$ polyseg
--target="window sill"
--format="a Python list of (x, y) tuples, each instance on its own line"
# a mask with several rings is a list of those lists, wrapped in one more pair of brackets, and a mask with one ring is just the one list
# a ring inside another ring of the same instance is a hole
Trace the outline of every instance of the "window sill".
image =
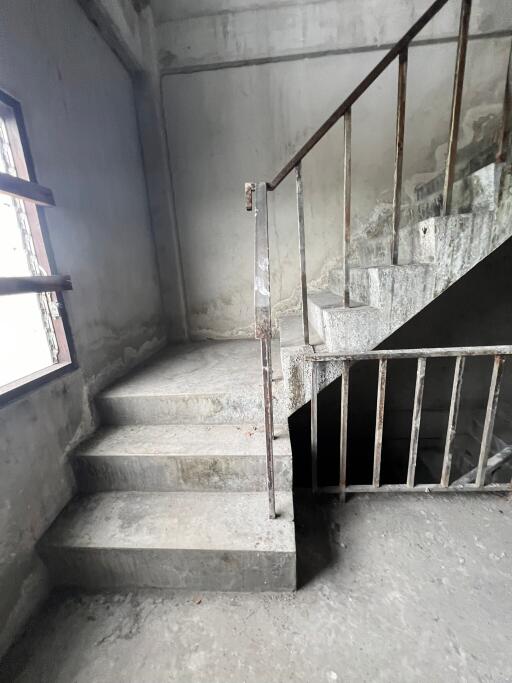
[(76, 363), (69, 361), (56, 364), (38, 371), (0, 387), (0, 407), (26, 395), (31, 391), (75, 370), (77, 367)]

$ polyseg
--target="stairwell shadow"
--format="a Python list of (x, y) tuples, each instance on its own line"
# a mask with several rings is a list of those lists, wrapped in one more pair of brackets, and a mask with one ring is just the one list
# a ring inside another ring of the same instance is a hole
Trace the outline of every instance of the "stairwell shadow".
[(344, 514), (340, 507), (339, 499), (333, 495), (323, 495), (313, 496), (311, 492), (305, 489), (299, 489), (294, 492), (295, 525), (296, 529), (297, 573), (297, 589), (300, 590), (317, 579), (335, 564), (340, 565), (340, 550), (337, 540), (341, 527), (340, 519)]

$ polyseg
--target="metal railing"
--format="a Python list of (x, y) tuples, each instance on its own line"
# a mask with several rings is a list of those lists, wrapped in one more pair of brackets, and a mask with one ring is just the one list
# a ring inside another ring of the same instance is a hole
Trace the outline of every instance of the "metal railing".
[[(350, 306), (350, 286), (349, 257), (351, 218), (351, 169), (352, 107), (381, 74), (398, 58), (398, 93), (397, 104), (392, 218), (391, 263), (396, 266), (398, 259), (398, 234), (400, 226), (406, 103), (408, 52), (410, 43), (450, 0), (436, 0), (369, 73), (271, 181), (245, 184), (245, 201), (248, 212), (253, 210), (253, 194), (256, 217), (255, 293), (256, 337), (261, 340), (262, 348), (265, 406), (265, 423), (272, 426), (272, 398), (270, 345), (271, 341), (271, 316), (267, 205), (268, 193), (274, 191), (293, 170), (296, 175), (296, 188), (302, 323), (303, 344), (309, 345), (308, 300), (305, 247), (304, 196), (302, 177), (302, 161), (324, 136), (340, 119), (344, 118), (344, 174), (341, 255), (343, 277), (341, 301), (344, 307)], [(461, 7), (452, 97), (450, 125), (444, 183), (442, 213), (446, 215), (450, 214), (454, 180), (468, 39), (472, 0), (461, 0)], [(503, 109), (503, 123), (498, 154), (498, 159), (504, 161), (510, 132), (511, 94), (511, 60), (509, 62)], [(268, 486), (271, 517), (275, 516), (271, 437), (268, 442)]]
[[(319, 368), (321, 364), (334, 361), (341, 363), (341, 379), (342, 385), (340, 415), (340, 468), (339, 485), (320, 489), (338, 493), (382, 492), (491, 491), (512, 490), (512, 482), (507, 484), (486, 484), (485, 482), (504, 366), (506, 356), (512, 355), (512, 346), (491, 346), (487, 347), (470, 347), (377, 351), (349, 354), (321, 354), (308, 356), (306, 360), (312, 363), (311, 412), (311, 445), (313, 490), (318, 492), (318, 414)], [(380, 479), (388, 360), (417, 359), (416, 379), (412, 415), (406, 483), (381, 486)], [(347, 434), (350, 368), (352, 363), (364, 360), (379, 361), (378, 371), (372, 483), (363, 485), (347, 485)], [(449, 414), (445, 440), (441, 478), (439, 482), (416, 485), (415, 480), (424, 388), (427, 362), (431, 358), (455, 358)], [(493, 364), (477, 467), (470, 473), (450, 484), (453, 450), (459, 413), (464, 370), (466, 357), (493, 356)]]

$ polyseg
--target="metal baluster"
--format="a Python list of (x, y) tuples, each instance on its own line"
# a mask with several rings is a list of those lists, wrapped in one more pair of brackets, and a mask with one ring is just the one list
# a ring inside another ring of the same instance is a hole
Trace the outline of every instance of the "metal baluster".
[(503, 106), (503, 117), (496, 162), (503, 162), (507, 161), (508, 152), (510, 141), (512, 105), (512, 41), (509, 56), (506, 79)]
[(398, 260), (398, 237), (400, 221), (403, 167), (403, 154), (405, 123), (406, 101), (407, 68), (408, 64), (408, 49), (406, 48), (400, 53), (399, 60), (396, 132), (395, 166), (394, 177), (393, 216), (391, 252), (392, 264), (397, 266)]
[(381, 359), (379, 363), (376, 421), (375, 432), (373, 480), (372, 485), (377, 489), (380, 484), (380, 478), (381, 458), (384, 414), (387, 366), (387, 360)]
[(345, 494), (347, 471), (347, 437), (348, 415), (349, 376), (349, 362), (343, 362), (342, 369), (341, 407), (340, 414), (340, 482), (339, 480), (340, 493), (343, 499)]
[(424, 387), (426, 363), (426, 358), (418, 358), (417, 365), (417, 371), (413, 413), (411, 431), (409, 459), (407, 481), (407, 487), (413, 487), (414, 483), (417, 457), (417, 453), (421, 420), (421, 413)]
[(352, 122), (351, 109), (349, 108), (344, 116), (344, 214), (343, 225), (342, 254), (341, 254), (343, 269), (343, 306), (348, 307), (350, 304), (350, 275), (348, 262), (350, 242), (351, 218), (351, 136)]
[(464, 357), (459, 356), (456, 359), (453, 379), (451, 399), (448, 422), (445, 445), (441, 480), (440, 484), (444, 487), (448, 487), (451, 469), (453, 443), (456, 433), (456, 429), (458, 418), (465, 361)]
[(499, 355), (494, 358), (493, 370), (491, 379), (483, 431), (477, 473), (475, 483), (477, 487), (485, 486), (485, 478), (487, 462), (489, 455), (495, 420), (502, 376), (505, 358)]
[(296, 177), (296, 189), (297, 205), (298, 227), (299, 249), (300, 272), (301, 282), (302, 318), (303, 339), (305, 345), (309, 345), (309, 331), (308, 312), (306, 268), (305, 245), (304, 207), (303, 180), (302, 182), (301, 162), (295, 167)]
[(455, 170), (462, 98), (466, 59), (469, 28), (472, 0), (462, 0), (456, 61), (452, 101), (450, 129), (443, 195), (443, 215), (449, 215), (451, 211), (452, 195)]
[(318, 393), (319, 389), (318, 374), (319, 372), (318, 363), (312, 362), (312, 369), (311, 403), (311, 456), (312, 478), (312, 490), (315, 495), (318, 489)]
[(264, 408), (265, 420), (267, 485), (269, 506), (269, 515), (272, 519), (276, 517), (275, 504), (274, 470), (273, 451), (273, 405), (272, 396), (271, 325), (270, 276), (269, 257), (267, 186), (265, 182), (260, 182), (255, 185), (255, 278), (254, 282), (255, 310), (255, 336), (261, 340), (261, 350)]

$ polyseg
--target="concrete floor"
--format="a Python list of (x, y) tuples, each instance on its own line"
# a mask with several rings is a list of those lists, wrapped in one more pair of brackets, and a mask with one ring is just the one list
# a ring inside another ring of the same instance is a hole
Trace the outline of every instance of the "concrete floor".
[(302, 587), (296, 594), (144, 593), (103, 596), (57, 593), (0, 666), (1, 683), (161, 683), (170, 681), (220, 683), (269, 683), (349, 681), (436, 682), (457, 681), (512, 682), (510, 635), (512, 631), (512, 497), (496, 495), (356, 496), (342, 506), (329, 499), (313, 507), (307, 499), (296, 500), (299, 577)]

